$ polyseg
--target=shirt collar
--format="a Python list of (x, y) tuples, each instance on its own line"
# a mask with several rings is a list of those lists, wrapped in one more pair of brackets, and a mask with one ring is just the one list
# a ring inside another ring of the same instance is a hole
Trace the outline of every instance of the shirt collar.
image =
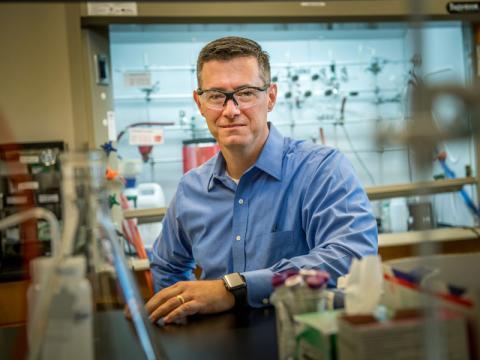
[[(269, 130), (269, 134), (259, 157), (253, 167), (256, 167), (266, 173), (278, 180), (281, 180), (282, 176), (283, 148), (284, 138), (271, 122), (268, 122)], [(226, 169), (224, 157), (221, 152), (218, 152), (208, 183), (207, 191), (211, 191), (214, 185), (215, 178), (219, 178), (226, 175)]]
[(215, 162), (208, 182), (208, 186), (207, 191), (211, 191), (214, 185), (215, 178), (218, 178), (225, 175), (226, 174), (226, 170), (225, 161), (221, 151), (219, 151), (216, 156)]
[(282, 170), (284, 137), (280, 133), (269, 121), (269, 134), (266, 142), (254, 166), (275, 178), (280, 181), (282, 177)]

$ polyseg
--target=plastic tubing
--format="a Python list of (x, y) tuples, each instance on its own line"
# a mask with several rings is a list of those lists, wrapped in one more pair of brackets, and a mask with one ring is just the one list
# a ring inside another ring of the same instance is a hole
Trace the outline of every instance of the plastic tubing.
[(53, 298), (54, 292), (58, 284), (58, 276), (55, 271), (64, 259), (72, 254), (76, 230), (78, 225), (78, 210), (75, 203), (76, 195), (74, 173), (74, 165), (66, 162), (62, 167), (62, 187), (64, 218), (64, 224), (61, 242), (57, 241), (58, 245), (53, 257), (53, 265), (51, 269), (45, 276), (46, 287), (40, 294), (38, 301), (38, 306), (32, 317), (31, 328), (32, 326), (32, 342), (29, 351), (29, 359), (37, 360), (39, 357), (47, 323), (49, 309)]
[(62, 166), (62, 194), (63, 198), (64, 222), (63, 233), (61, 245), (61, 254), (67, 256), (73, 253), (73, 249), (75, 236), (78, 224), (78, 217), (79, 219), (78, 209), (75, 203), (76, 195), (74, 172), (74, 166), (66, 161)]
[(108, 216), (104, 214), (104, 211), (100, 210), (98, 213), (97, 220), (99, 224), (104, 231), (112, 246), (113, 253), (114, 265), (123, 294), (130, 311), (137, 334), (147, 359), (156, 359), (155, 351), (153, 347), (144, 321), (142, 317), (141, 308), (143, 307), (143, 303), (138, 292), (132, 285), (134, 282), (132, 274), (129, 271), (121, 250), (119, 244), (115, 229), (111, 221)]
[(19, 224), (31, 219), (38, 219), (47, 221), (49, 225), (52, 244), (52, 251), (53, 257), (59, 251), (60, 247), (60, 233), (59, 224), (57, 219), (53, 212), (44, 208), (36, 207), (31, 209), (14, 214), (0, 220), (0, 231), (5, 229)]
[[(122, 226), (124, 234), (127, 239), (134, 247), (140, 259), (149, 259), (147, 254), (140, 235), (137, 225), (133, 219), (122, 220)], [(153, 283), (153, 279), (150, 269), (145, 272), (145, 277), (147, 285), (151, 295), (153, 296), (154, 292)], [(120, 193), (120, 200), (121, 206), (123, 210), (128, 209), (129, 206), (127, 198), (124, 194)]]
[[(473, 201), (463, 187), (462, 188), (459, 192), (462, 198), (469, 209), (478, 217), (480, 217), (480, 209), (478, 209), (475, 205)], [(441, 160), (439, 159), (440, 164), (447, 178), (455, 179), (456, 175), (454, 171), (447, 165), (445, 160)]]
[(48, 310), (52, 299), (54, 290), (58, 279), (53, 269), (57, 268), (63, 259), (60, 241), (60, 234), (58, 221), (54, 214), (49, 210), (42, 208), (34, 208), (10, 216), (4, 219), (0, 220), (0, 230), (19, 224), (33, 218), (46, 220), (50, 225), (51, 238), (54, 245), (52, 249), (53, 265), (52, 270), (45, 275), (46, 279), (46, 284), (45, 288), (41, 293), (38, 300), (38, 306), (34, 314), (32, 314), (32, 342), (29, 351), (28, 358), (35, 360), (39, 358), (40, 351), (47, 319)]

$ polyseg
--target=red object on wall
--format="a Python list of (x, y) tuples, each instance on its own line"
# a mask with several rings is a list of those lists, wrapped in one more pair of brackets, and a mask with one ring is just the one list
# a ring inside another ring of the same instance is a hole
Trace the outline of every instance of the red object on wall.
[(143, 163), (148, 162), (153, 146), (149, 145), (141, 145), (137, 147), (142, 157)]
[(211, 138), (203, 138), (197, 139), (187, 140), (183, 141), (183, 168), (184, 174), (190, 170), (199, 166), (208, 160), (216, 154), (220, 149), (215, 139)]

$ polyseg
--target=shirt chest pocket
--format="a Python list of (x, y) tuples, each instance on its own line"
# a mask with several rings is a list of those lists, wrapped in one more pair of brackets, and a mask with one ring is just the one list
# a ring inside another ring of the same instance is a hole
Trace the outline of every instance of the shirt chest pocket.
[(253, 267), (263, 268), (271, 266), (282, 259), (287, 259), (301, 254), (301, 247), (299, 243), (299, 239), (295, 239), (294, 232), (290, 230), (288, 231), (279, 231), (261, 234), (256, 237), (251, 252), (251, 258), (254, 262)]

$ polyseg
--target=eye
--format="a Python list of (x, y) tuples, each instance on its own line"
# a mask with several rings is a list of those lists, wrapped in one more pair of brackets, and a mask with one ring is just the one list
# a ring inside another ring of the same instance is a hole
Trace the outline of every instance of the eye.
[(225, 95), (221, 93), (217, 92), (209, 92), (205, 94), (207, 95), (206, 96), (207, 100), (212, 101), (216, 101), (221, 100), (225, 98)]
[(236, 94), (238, 97), (247, 98), (255, 96), (255, 90), (253, 89), (243, 89), (236, 93)]

